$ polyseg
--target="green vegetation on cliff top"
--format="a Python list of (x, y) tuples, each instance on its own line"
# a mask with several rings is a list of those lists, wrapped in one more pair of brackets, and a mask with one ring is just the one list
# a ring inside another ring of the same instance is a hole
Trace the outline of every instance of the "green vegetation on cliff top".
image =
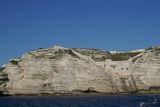
[(142, 52), (129, 52), (115, 53), (111, 53), (107, 51), (103, 51), (98, 49), (84, 49), (78, 48), (74, 48), (72, 49), (78, 52), (83, 55), (90, 56), (91, 56), (92, 59), (96, 61), (105, 61), (106, 59), (110, 59), (114, 61), (119, 61), (128, 60), (128, 59), (133, 57), (141, 53)]

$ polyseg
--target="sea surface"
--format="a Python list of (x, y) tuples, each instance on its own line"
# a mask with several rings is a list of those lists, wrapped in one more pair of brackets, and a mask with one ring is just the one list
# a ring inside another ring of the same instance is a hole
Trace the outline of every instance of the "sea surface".
[(32, 97), (30, 96), (26, 97), (22, 96), (14, 97), (0, 97), (0, 107), (160, 107), (160, 95), (102, 95), (98, 96), (94, 95), (95, 96), (62, 96), (42, 97)]

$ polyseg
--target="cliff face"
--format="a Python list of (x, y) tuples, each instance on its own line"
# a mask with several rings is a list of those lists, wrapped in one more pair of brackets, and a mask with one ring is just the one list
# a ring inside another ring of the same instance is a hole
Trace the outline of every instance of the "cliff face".
[(0, 91), (5, 94), (25, 94), (56, 93), (64, 93), (85, 92), (89, 92), (93, 91), (100, 92), (111, 92), (115, 93), (124, 92), (139, 92), (144, 90), (148, 92), (155, 92), (150, 90), (155, 88), (157, 93), (160, 86), (160, 48), (157, 47), (149, 49), (143, 52), (137, 53), (124, 53), (123, 56), (126, 55), (130, 57), (126, 60), (112, 61), (114, 55), (110, 53), (94, 49), (70, 49), (59, 47), (52, 47), (54, 48), (41, 49), (34, 51), (29, 52), (23, 55), (21, 59), (12, 59), (6, 66), (0, 74)]
[[(140, 89), (150, 89), (151, 91), (155, 91), (155, 92), (159, 91), (160, 87), (160, 48), (158, 47), (154, 47), (156, 48), (151, 48), (145, 51), (143, 55), (135, 61), (135, 62), (132, 68), (132, 72), (135, 76), (135, 80), (136, 80), (138, 85), (141, 86)], [(141, 82), (139, 83), (143, 83), (143, 87), (142, 84), (139, 84), (138, 80), (139, 81)]]

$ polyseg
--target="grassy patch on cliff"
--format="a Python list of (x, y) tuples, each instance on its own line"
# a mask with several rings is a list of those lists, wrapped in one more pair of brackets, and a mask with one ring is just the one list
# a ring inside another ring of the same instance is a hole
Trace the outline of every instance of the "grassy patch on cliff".
[(4, 67), (0, 67), (0, 72), (2, 72), (5, 68)]
[(111, 54), (111, 57), (112, 61), (119, 61), (128, 60), (128, 59), (133, 57), (141, 53), (142, 52), (128, 52), (126, 53), (117, 53)]
[(83, 55), (88, 56), (89, 56), (94, 60), (98, 62), (99, 61), (105, 61), (107, 59), (111, 59), (113, 61), (119, 61), (128, 60), (128, 59), (133, 57), (141, 53), (142, 52), (128, 52), (118, 53), (114, 53), (112, 54), (107, 51), (104, 51), (96, 49), (84, 49), (78, 48), (74, 48), (72, 49), (78, 52)]
[(14, 65), (18, 65), (18, 61), (13, 60), (9, 61)]
[(72, 48), (73, 50), (83, 55), (89, 56), (94, 55), (100, 55), (103, 54), (101, 55), (107, 54), (110, 52), (100, 50), (100, 49), (86, 48)]

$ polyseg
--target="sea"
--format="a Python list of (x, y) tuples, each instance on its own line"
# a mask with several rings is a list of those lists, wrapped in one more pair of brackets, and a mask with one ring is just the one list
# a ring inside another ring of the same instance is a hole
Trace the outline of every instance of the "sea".
[(0, 107), (160, 107), (160, 95), (92, 95), (88, 96), (37, 96), (39, 97), (33, 96), (25, 96), (7, 97), (0, 97)]

